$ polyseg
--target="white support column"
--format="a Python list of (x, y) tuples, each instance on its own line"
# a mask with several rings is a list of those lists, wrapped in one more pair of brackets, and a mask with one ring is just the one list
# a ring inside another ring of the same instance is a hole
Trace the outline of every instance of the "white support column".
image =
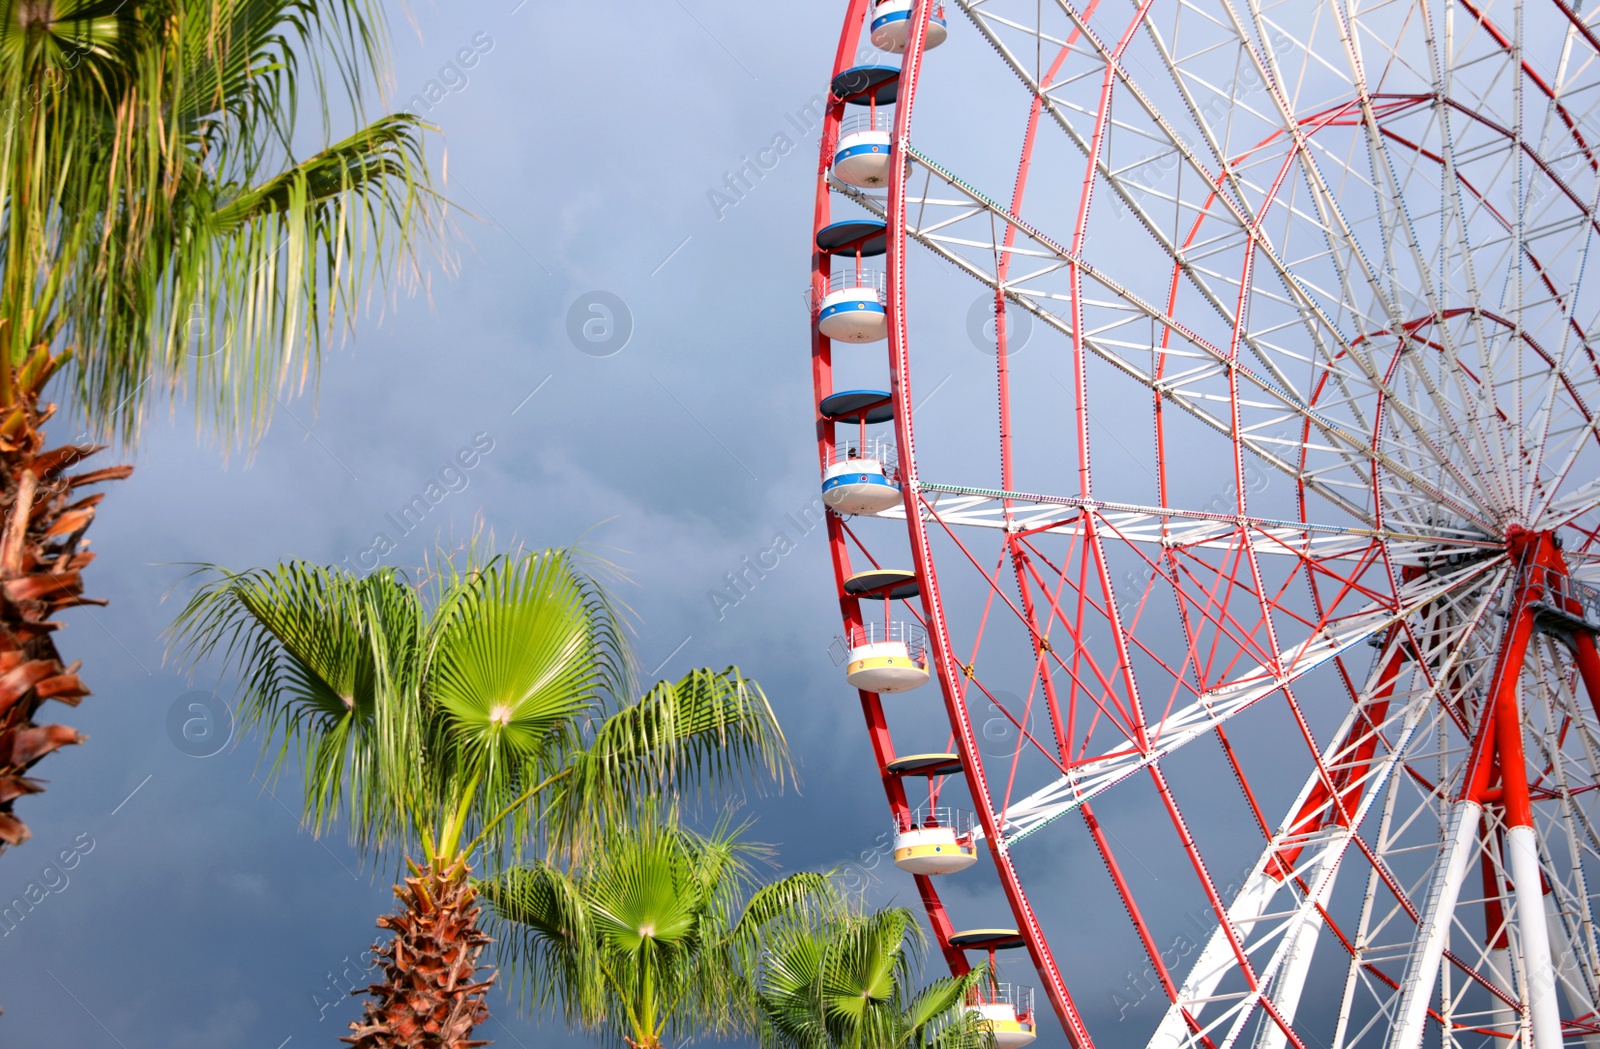
[[(1593, 1017), (1595, 1006), (1588, 984), (1573, 948), (1554, 893), (1547, 893), (1544, 898), (1546, 919), (1554, 968), (1558, 981), (1563, 989), (1573, 1017)], [(1587, 1049), (1600, 1049), (1600, 1034), (1584, 1036), (1584, 1043)]]
[[(1485, 967), (1487, 977), (1501, 989), (1510, 994), (1514, 989), (1513, 975), (1514, 970), (1508, 948), (1498, 947), (1487, 950)], [(1491, 1008), (1492, 1024), (1495, 1029), (1512, 1032), (1518, 1031), (1520, 1026), (1515, 1009), (1497, 996), (1491, 995)]]
[(1505, 833), (1506, 864), (1515, 897), (1517, 926), (1527, 981), (1524, 993), (1531, 1018), (1533, 1049), (1562, 1049), (1562, 1041), (1555, 973), (1552, 961), (1536, 835), (1532, 826), (1512, 826)]
[(1415, 943), (1402, 984), (1403, 990), (1389, 1042), (1389, 1049), (1421, 1049), (1427, 1018), (1460, 892), (1472, 860), (1482, 809), (1476, 802), (1465, 801), (1457, 804), (1449, 825), (1442, 861), (1436, 868)]
[[(1320, 912), (1304, 919), (1293, 934), (1294, 942), (1290, 946), (1287, 960), (1273, 981), (1273, 1001), (1279, 1015), (1286, 1024), (1293, 1025), (1322, 927)], [(1285, 1049), (1288, 1034), (1276, 1023), (1263, 1019), (1255, 1049)], [(1318, 869), (1308, 873), (1308, 881), (1317, 886), (1313, 903), (1321, 908), (1326, 906), (1334, 885), (1334, 878), (1320, 879), (1320, 864)]]
[[(1178, 1004), (1170, 1005), (1146, 1049), (1181, 1049), (1192, 1037), (1182, 1011), (1182, 1004), (1210, 998), (1227, 973), (1233, 970), (1237, 964), (1232, 945), (1219, 921), (1178, 992)], [(1263, 872), (1263, 866), (1272, 853), (1264, 853), (1228, 911), (1227, 917), (1241, 937), (1247, 936), (1273, 899), (1282, 884)]]

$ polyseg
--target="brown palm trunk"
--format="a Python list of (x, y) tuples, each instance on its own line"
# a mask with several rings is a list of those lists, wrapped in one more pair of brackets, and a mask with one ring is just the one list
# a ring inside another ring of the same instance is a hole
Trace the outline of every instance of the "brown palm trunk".
[(0, 603), (0, 851), (28, 840), (31, 832), (13, 810), (15, 800), (43, 789), (41, 782), (25, 775), (38, 761), (63, 746), (83, 742), (83, 735), (66, 726), (34, 724), (40, 707), (50, 699), (74, 706), (89, 693), (76, 673), (80, 663), (64, 666), (51, 637), (60, 624), (50, 618), (56, 611), (77, 605), (106, 603), (82, 596), (81, 572), (94, 558), (83, 538), (103, 494), (77, 498), (78, 487), (130, 476), (132, 466), (118, 466), (69, 476), (66, 471), (102, 448), (96, 445), (68, 445), (45, 451), (42, 424), (54, 414), (55, 404), (39, 407), (39, 394), (61, 360), (41, 348), (12, 373), (13, 404), (0, 408)]
[(370, 994), (363, 1020), (351, 1024), (352, 1035), (341, 1040), (362, 1049), (468, 1049), (490, 1043), (470, 1040), (475, 1027), (489, 1018), (484, 994), (494, 981), (493, 972), (483, 982), (476, 979), (480, 957), (491, 938), (479, 928), (480, 909), (465, 861), (421, 870), (413, 866), (414, 875), (394, 889), (402, 905), (395, 913), (380, 918), (377, 925), (394, 933), (389, 941), (373, 946), (385, 979), (356, 994)]

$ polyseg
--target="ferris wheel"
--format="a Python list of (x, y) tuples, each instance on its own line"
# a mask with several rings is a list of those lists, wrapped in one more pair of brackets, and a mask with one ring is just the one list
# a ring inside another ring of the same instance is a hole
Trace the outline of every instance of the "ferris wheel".
[[(1075, 1048), (1419, 1049), (1422, 1045), (1600, 1049), (1600, 653), (1600, 433), (1600, 257), (1600, 13), (1576, 0), (1131, 0), (849, 0), (833, 70), (817, 192), (811, 293), (819, 460), (844, 629), (835, 655), (859, 697), (893, 820), (895, 864), (911, 873), (944, 957), (956, 971), (1007, 951), (971, 1004), (1007, 1049), (1035, 1038), (1034, 989)], [(961, 294), (993, 301), (987, 376), (930, 405)]]

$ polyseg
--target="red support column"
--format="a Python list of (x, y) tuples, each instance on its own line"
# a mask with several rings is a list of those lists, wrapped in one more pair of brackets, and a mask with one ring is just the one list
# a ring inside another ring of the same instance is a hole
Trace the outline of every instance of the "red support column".
[(1544, 890), (1528, 782), (1519, 686), (1528, 649), (1535, 631), (1536, 572), (1566, 574), (1565, 565), (1550, 533), (1514, 532), (1509, 545), (1518, 572), (1506, 626), (1466, 786), (1470, 800), (1481, 804), (1491, 800), (1490, 784), (1491, 768), (1497, 765), (1501, 776), (1498, 800), (1503, 812), (1502, 861), (1511, 885), (1528, 987), (1524, 993), (1531, 1021), (1532, 1049), (1562, 1049), (1562, 1038), (1554, 970), (1543, 898)]
[(1499, 800), (1505, 807), (1508, 826), (1532, 826), (1526, 777), (1518, 696), (1518, 687), (1526, 654), (1534, 632), (1535, 616), (1525, 584), (1527, 571), (1546, 560), (1544, 546), (1559, 559), (1549, 536), (1525, 532), (1513, 533), (1509, 546), (1518, 576), (1513, 585), (1513, 595), (1486, 702), (1479, 715), (1479, 724), (1460, 798), (1482, 804), (1490, 800), (1491, 774), (1497, 755), (1503, 777)]
[[(1535, 628), (1534, 600), (1542, 593), (1540, 581), (1550, 574), (1565, 577), (1567, 571), (1552, 533), (1530, 533), (1514, 526), (1508, 530), (1508, 552), (1516, 574), (1511, 583), (1511, 600), (1488, 694), (1478, 713), (1478, 724), (1444, 854), (1431, 894), (1428, 914), (1418, 923), (1418, 949), (1410, 965), (1391, 1044), (1409, 1049), (1419, 1046), (1460, 892), (1474, 851), (1485, 847), (1479, 824), (1489, 804), (1502, 806), (1504, 832), (1501, 836), (1502, 863), (1511, 886), (1527, 984), (1523, 991), (1532, 1035), (1528, 1049), (1562, 1049), (1561, 1025), (1543, 899), (1543, 884), (1529, 792), (1518, 686)], [(1493, 780), (1498, 768), (1500, 784), (1495, 790)]]
[(1597, 716), (1600, 717), (1600, 655), (1593, 635), (1586, 632), (1579, 632), (1572, 636), (1571, 643), (1580, 677)]

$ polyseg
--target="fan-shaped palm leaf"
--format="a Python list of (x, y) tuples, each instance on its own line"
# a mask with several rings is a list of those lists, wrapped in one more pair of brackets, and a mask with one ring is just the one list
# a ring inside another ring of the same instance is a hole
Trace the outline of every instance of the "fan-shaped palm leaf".
[[(476, 914), (471, 896), (457, 893), (474, 857), (486, 853), (495, 864), (547, 843), (569, 857), (612, 851), (611, 836), (628, 826), (642, 799), (707, 783), (732, 784), (748, 771), (768, 771), (780, 782), (791, 773), (784, 740), (761, 688), (733, 668), (719, 674), (701, 670), (628, 701), (628, 659), (612, 603), (567, 551), (479, 559), (470, 551), (441, 562), (426, 598), (393, 571), (358, 579), (345, 572), (296, 562), (243, 573), (202, 567), (202, 584), (173, 625), (173, 652), (189, 665), (216, 655), (240, 672), (244, 725), (261, 733), (275, 771), (292, 751), (306, 770), (306, 812), (318, 834), (342, 818), (364, 850), (418, 847), (428, 868), (409, 880), (401, 899), (423, 899), (434, 886), (448, 893), (461, 915)], [(713, 1000), (715, 970), (689, 971), (675, 961), (689, 911), (675, 909), (692, 899), (695, 936), (715, 927), (718, 950), (732, 958), (749, 934), (728, 917), (755, 853), (720, 831), (690, 849), (670, 833), (656, 840), (661, 856), (645, 855), (610, 884), (607, 907), (577, 911), (572, 881), (553, 866), (506, 885), (503, 900), (518, 901), (537, 936), (531, 955), (580, 971), (551, 945), (588, 943), (602, 927), (608, 937), (634, 940), (636, 960), (592, 986), (571, 977), (570, 1015), (589, 1018), (615, 981), (645, 982), (672, 1000)], [(387, 920), (414, 940), (425, 923), (407, 916)], [(472, 920), (454, 922), (451, 935), (473, 933)], [(461, 1016), (456, 1004), (435, 1009)]]
[(670, 1032), (718, 1034), (752, 1030), (757, 1017), (752, 983), (762, 938), (775, 928), (837, 912), (843, 904), (827, 877), (812, 873), (795, 874), (758, 888), (752, 862), (767, 857), (767, 848), (742, 840), (742, 829), (725, 820), (704, 836), (681, 827), (671, 814), (638, 813), (632, 822), (609, 825), (600, 839), (573, 855), (567, 868), (542, 860), (507, 871), (481, 885), (498, 934), (500, 959), (521, 987), (523, 1003), (537, 1012), (558, 1012), (569, 1024), (595, 1030), (634, 1049), (655, 1049)]

